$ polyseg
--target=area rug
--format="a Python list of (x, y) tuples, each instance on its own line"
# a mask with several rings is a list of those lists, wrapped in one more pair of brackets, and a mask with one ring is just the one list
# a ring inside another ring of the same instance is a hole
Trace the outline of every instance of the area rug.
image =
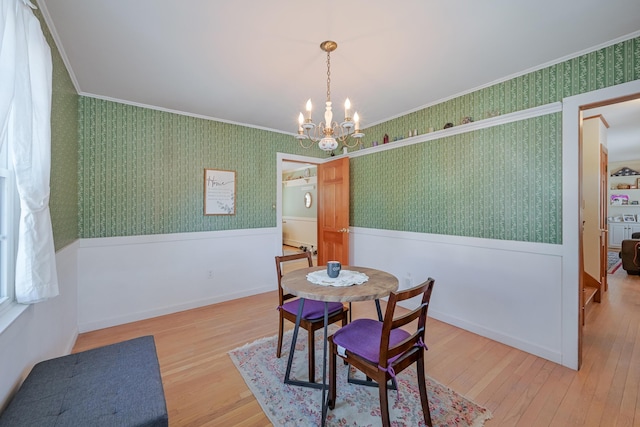
[[(274, 426), (319, 426), (321, 418), (321, 391), (299, 386), (287, 385), (283, 383), (292, 332), (288, 331), (284, 338), (281, 359), (275, 357), (277, 336), (263, 338), (229, 352), (231, 358), (264, 411)], [(379, 399), (377, 388), (351, 384), (346, 381), (347, 367), (338, 360), (336, 409), (328, 411), (326, 426), (381, 426)], [(427, 388), (433, 426), (459, 426), (480, 427), (493, 416), (489, 411), (427, 376)], [(411, 366), (397, 375), (398, 391), (389, 390), (389, 407), (392, 426), (424, 426), (415, 369)], [(298, 336), (291, 375), (292, 379), (307, 380), (306, 331), (301, 329)], [(321, 359), (323, 342), (322, 334), (316, 333), (317, 356), (316, 377), (321, 379), (322, 371)]]
[(607, 270), (609, 274), (613, 274), (622, 265), (622, 261), (620, 257), (619, 256), (619, 252), (608, 252), (608, 263)]

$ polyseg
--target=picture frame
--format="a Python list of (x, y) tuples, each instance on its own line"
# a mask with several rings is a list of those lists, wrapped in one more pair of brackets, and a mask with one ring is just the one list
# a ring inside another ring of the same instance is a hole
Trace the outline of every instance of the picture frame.
[(627, 205), (628, 203), (628, 195), (622, 194), (612, 194), (610, 197), (610, 205), (614, 206)]
[(236, 181), (236, 171), (213, 169), (204, 169), (204, 198), (203, 203), (205, 216), (220, 215), (235, 215)]
[(636, 218), (635, 215), (631, 214), (623, 214), (623, 222), (636, 222)]

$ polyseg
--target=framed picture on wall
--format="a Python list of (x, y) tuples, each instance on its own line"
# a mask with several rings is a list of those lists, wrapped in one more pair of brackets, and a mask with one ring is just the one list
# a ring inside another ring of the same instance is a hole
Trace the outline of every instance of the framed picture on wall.
[(204, 215), (235, 215), (236, 171), (209, 169), (204, 169)]
[(623, 222), (636, 222), (636, 218), (635, 215), (631, 214), (624, 214), (623, 217)]

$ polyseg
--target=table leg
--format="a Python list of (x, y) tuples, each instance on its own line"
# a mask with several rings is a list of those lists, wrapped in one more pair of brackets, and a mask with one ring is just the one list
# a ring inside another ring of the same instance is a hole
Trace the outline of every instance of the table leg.
[(302, 313), (305, 300), (304, 298), (300, 298), (298, 306), (298, 311), (296, 316), (296, 320), (294, 328), (288, 360), (287, 365), (284, 382), (286, 384), (290, 384), (291, 380), (289, 379), (290, 373), (292, 366), (293, 357), (299, 329), (300, 320), (302, 316)]
[(322, 393), (322, 403), (321, 426), (324, 427), (326, 422), (326, 418), (328, 410), (328, 389), (326, 379), (327, 352), (328, 340), (328, 302), (324, 302), (324, 340), (323, 354)]
[[(294, 380), (290, 379), (290, 375), (292, 367), (293, 358), (299, 329), (300, 320), (302, 316), (302, 313), (305, 300), (304, 298), (300, 298), (300, 301), (296, 318), (291, 344), (284, 381), (285, 385), (286, 384), (315, 388), (324, 388), (324, 384), (314, 383), (307, 381)], [(309, 351), (316, 351), (313, 349), (309, 349)], [(325, 312), (326, 310), (326, 302), (325, 305)], [(324, 327), (326, 328), (326, 322)], [(325, 336), (326, 334), (326, 329), (325, 330)]]
[(380, 303), (379, 299), (375, 299), (375, 303), (377, 311), (378, 316), (378, 320), (381, 322), (383, 321), (383, 317)]

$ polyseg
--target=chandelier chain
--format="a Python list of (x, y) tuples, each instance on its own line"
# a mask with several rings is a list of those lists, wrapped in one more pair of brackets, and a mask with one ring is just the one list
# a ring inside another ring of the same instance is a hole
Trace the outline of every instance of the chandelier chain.
[(327, 54), (327, 101), (328, 101), (332, 100), (330, 98), (330, 51), (328, 51)]

